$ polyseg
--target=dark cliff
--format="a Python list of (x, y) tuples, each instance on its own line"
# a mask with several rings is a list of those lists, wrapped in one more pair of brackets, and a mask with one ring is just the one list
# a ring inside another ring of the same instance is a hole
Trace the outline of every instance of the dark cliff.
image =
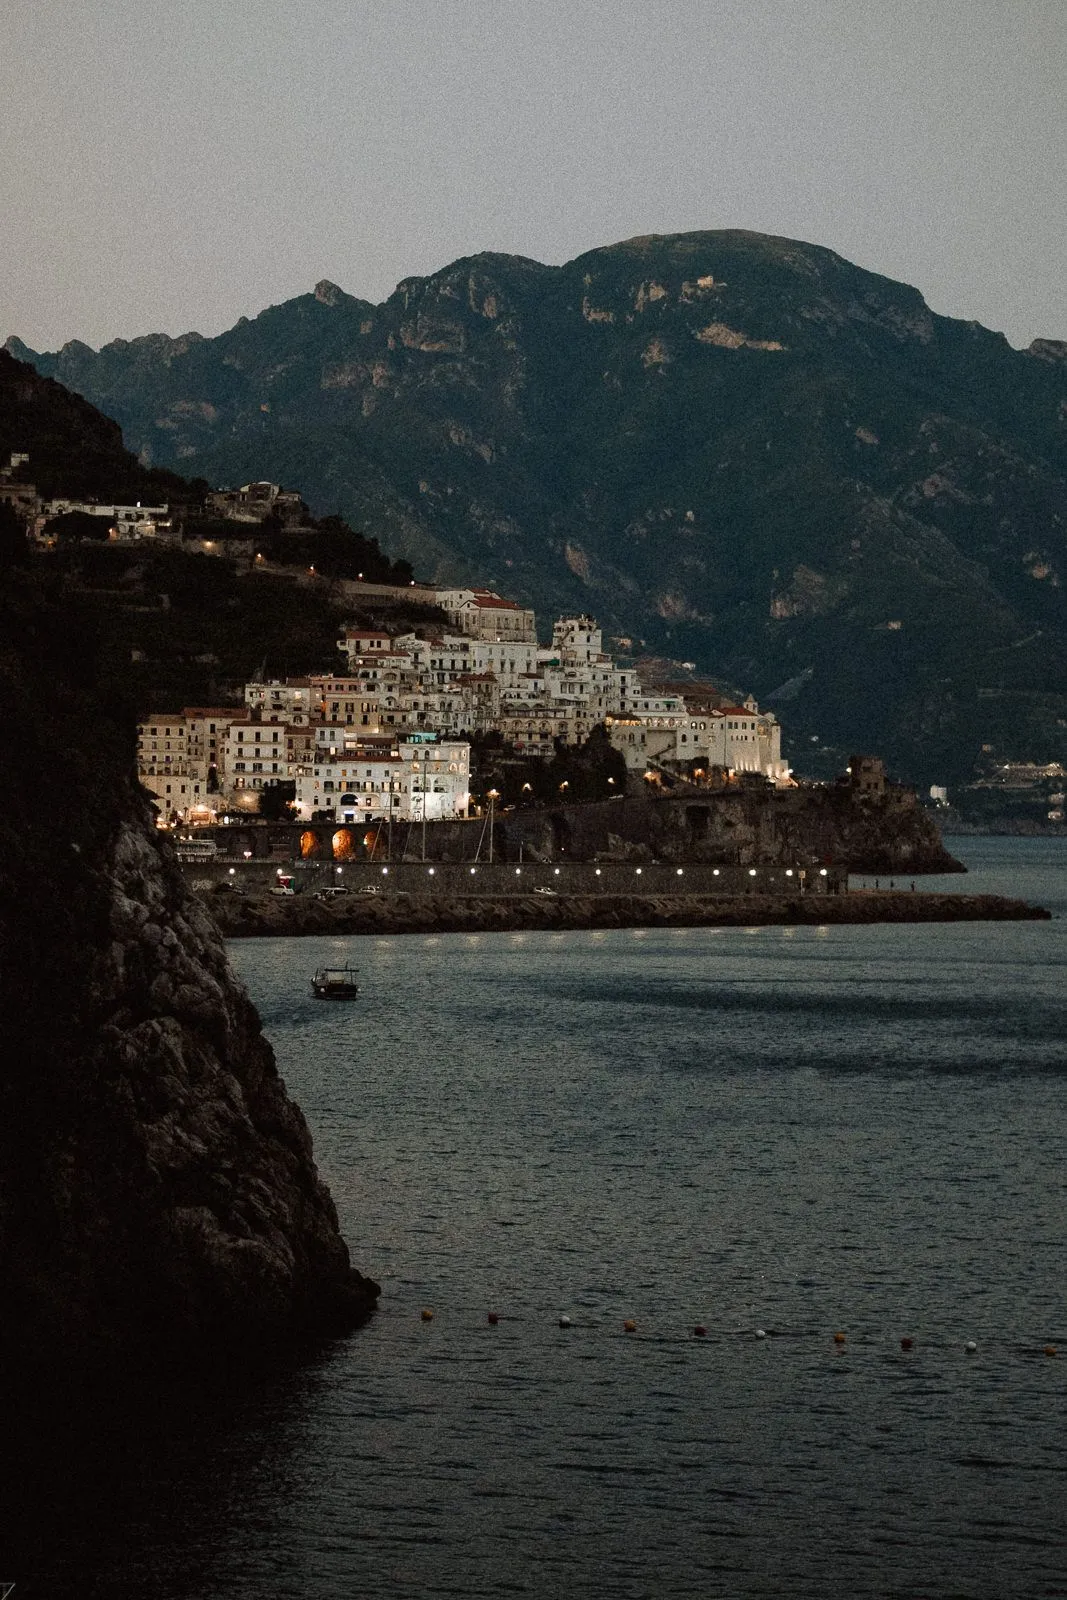
[(877, 749), (909, 781), (946, 782), (966, 777), (984, 745), (1003, 758), (1062, 759), (1067, 750), (1067, 550), (1067, 364), (1054, 340), (1015, 352), (998, 333), (931, 313), (919, 294), (812, 244), (736, 231), (643, 237), (590, 252), (557, 269), (507, 255), (477, 255), (403, 284), (379, 307), (325, 285), (213, 338), (120, 340), (97, 353), (75, 342), (50, 357), (11, 347), (112, 414), (143, 458), (230, 482), (265, 476), (292, 482), (315, 506), (359, 519), (425, 576), (479, 581), (550, 612), (586, 608), (617, 638), (750, 690), (779, 709), (797, 770), (827, 777), (857, 748)]
[(252, 1004), (231, 972), (218, 929), (186, 886), (132, 773), (130, 729), (123, 706), (93, 697), (97, 639), (68, 606), (52, 602), (35, 579), (16, 574), (1, 600), (0, 718), (7, 782), (0, 838), (4, 890), (0, 921), (0, 991), (7, 1046), (0, 1075), (0, 1280), (5, 1284), (0, 1353), (8, 1361), (138, 1360), (165, 1352), (194, 1361), (229, 1349), (251, 1354), (301, 1335), (343, 1330), (370, 1315), (378, 1287), (352, 1269), (330, 1196), (317, 1176), (306, 1121), (287, 1095)]

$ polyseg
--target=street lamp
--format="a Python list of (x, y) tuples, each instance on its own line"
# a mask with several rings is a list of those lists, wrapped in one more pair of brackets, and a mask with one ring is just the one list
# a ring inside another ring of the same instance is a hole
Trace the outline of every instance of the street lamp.
[(489, 803), (489, 862), (492, 863), (494, 858), (494, 820), (495, 802), (501, 795), (495, 788), (488, 791), (487, 796)]

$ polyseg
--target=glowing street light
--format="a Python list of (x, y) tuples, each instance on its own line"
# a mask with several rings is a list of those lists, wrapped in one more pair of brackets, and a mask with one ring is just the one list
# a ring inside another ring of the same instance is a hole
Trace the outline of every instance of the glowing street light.
[(494, 788), (487, 791), (487, 798), (489, 802), (489, 862), (492, 863), (494, 858), (494, 819), (495, 803), (501, 793)]

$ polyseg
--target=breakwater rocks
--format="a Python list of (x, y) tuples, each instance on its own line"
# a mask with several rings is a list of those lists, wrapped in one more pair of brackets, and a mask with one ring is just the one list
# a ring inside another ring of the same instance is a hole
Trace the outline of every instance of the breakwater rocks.
[(511, 896), (467, 899), (406, 895), (328, 904), (301, 895), (291, 898), (214, 896), (211, 910), (228, 937), (295, 936), (335, 934), (363, 935), (415, 933), (587, 929), (670, 926), (679, 927), (779, 925), (814, 925), (1009, 920), (1048, 920), (1049, 912), (1020, 901), (994, 896), (865, 891), (839, 895), (650, 896), (618, 895)]
[(36, 1361), (67, 1370), (118, 1363), (171, 1369), (175, 1362), (200, 1364), (232, 1351), (246, 1359), (303, 1338), (353, 1327), (373, 1311), (378, 1286), (352, 1269), (331, 1198), (316, 1172), (306, 1120), (287, 1095), (253, 1005), (230, 969), (218, 927), (186, 884), (130, 770), (129, 732), (91, 700), (92, 644), (26, 594), (21, 612), (9, 590), (5, 600), (8, 648), (0, 665), (0, 728), (14, 791), (26, 793), (53, 749), (64, 749), (69, 779), (40, 823), (0, 819), (6, 885), (0, 912), (0, 987), (7, 1047), (0, 1079), (0, 1362), (10, 1373)]

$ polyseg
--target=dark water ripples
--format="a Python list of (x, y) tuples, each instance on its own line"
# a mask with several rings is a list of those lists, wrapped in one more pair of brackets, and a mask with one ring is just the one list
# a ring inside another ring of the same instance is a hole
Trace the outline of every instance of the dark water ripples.
[[(69, 1480), (32, 1552), (48, 1596), (348, 1596), (890, 1597), (906, 1600), (1009, 1600), (1066, 1594), (1064, 1429), (1067, 1353), (1063, 1112), (1066, 928), (1063, 923), (837, 929), (675, 930), (236, 944), (234, 952), (312, 1130), (357, 1260), (383, 1280), (382, 1310), (367, 1329), (303, 1367), (162, 1418), (92, 1485), (87, 1438), (65, 1444)], [(974, 888), (1067, 881), (1048, 845), (982, 843)], [(347, 954), (362, 968), (363, 998), (357, 1007), (317, 1006), (305, 992), (313, 966)]]

